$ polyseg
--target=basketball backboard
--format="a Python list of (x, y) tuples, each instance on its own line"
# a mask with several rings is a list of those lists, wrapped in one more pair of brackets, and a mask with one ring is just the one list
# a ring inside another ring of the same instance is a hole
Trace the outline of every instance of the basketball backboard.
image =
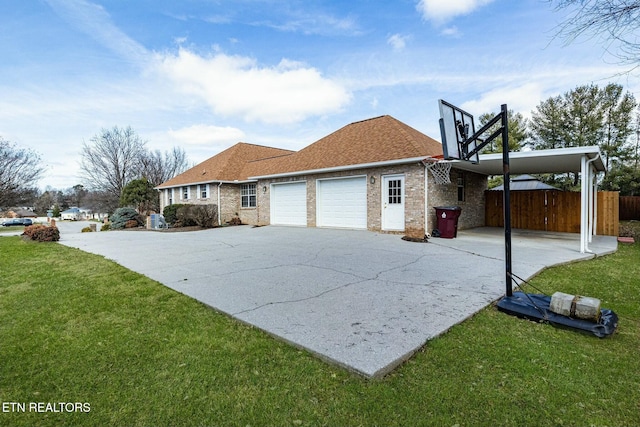
[(467, 139), (474, 135), (476, 130), (473, 116), (461, 109), (443, 100), (439, 100), (440, 118), (440, 126), (444, 158), (446, 160), (466, 160), (477, 164), (479, 160), (477, 153), (469, 158), (468, 153), (474, 151), (477, 145), (476, 139), (469, 141)]

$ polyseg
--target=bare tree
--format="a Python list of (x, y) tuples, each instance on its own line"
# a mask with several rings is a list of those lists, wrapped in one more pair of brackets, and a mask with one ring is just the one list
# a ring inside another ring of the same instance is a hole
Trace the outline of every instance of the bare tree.
[(36, 153), (28, 149), (20, 148), (14, 143), (7, 141), (0, 137), (0, 206), (7, 206), (17, 204), (21, 202), (27, 197), (33, 197), (37, 181), (41, 178), (44, 170), (40, 163), (40, 156)]
[(116, 126), (111, 129), (102, 129), (99, 134), (91, 138), (90, 144), (84, 143), (82, 149), (81, 171), (88, 182), (88, 187), (97, 191), (105, 191), (111, 194), (115, 200), (119, 199), (126, 184), (140, 175), (140, 160), (145, 153), (145, 142), (141, 140), (131, 127), (121, 128)]
[(147, 179), (152, 186), (156, 186), (183, 172), (188, 169), (189, 165), (185, 151), (179, 147), (175, 147), (170, 151), (168, 151), (163, 154), (158, 150), (146, 152), (141, 159), (141, 176)]
[(640, 0), (549, 0), (550, 4), (554, 2), (556, 11), (569, 10), (569, 14), (559, 26), (556, 36), (565, 40), (569, 43), (584, 35), (589, 35), (602, 38), (608, 51), (625, 63), (634, 64), (640, 63), (640, 39), (637, 34), (640, 27)]

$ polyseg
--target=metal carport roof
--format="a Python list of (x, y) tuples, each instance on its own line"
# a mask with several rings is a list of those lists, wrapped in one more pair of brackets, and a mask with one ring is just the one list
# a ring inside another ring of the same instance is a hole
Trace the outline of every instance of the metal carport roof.
[[(510, 174), (550, 173), (581, 172), (582, 159), (585, 155), (589, 159), (597, 159), (592, 162), (596, 172), (604, 172), (605, 168), (598, 146), (587, 146), (556, 149), (510, 152)], [(458, 169), (489, 175), (498, 175), (503, 173), (502, 153), (480, 155), (478, 164), (461, 161), (454, 161), (452, 166)]]
[[(511, 152), (509, 156), (509, 174), (558, 173), (577, 172), (581, 174), (581, 241), (580, 252), (591, 252), (587, 246), (595, 234), (597, 193), (597, 182), (595, 178), (598, 172), (606, 172), (598, 146), (586, 146), (557, 149)], [(452, 168), (488, 175), (498, 175), (503, 173), (503, 164), (502, 153), (480, 155), (478, 164), (461, 161), (453, 161)]]

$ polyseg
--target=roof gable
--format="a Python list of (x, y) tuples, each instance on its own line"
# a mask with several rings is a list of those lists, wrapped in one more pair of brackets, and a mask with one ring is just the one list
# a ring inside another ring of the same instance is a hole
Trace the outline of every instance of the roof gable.
[(264, 162), (255, 162), (251, 176), (261, 176), (311, 170), (316, 170), (413, 158), (442, 155), (442, 145), (437, 141), (390, 116), (387, 115), (352, 123), (340, 129), (293, 154), (287, 157)]

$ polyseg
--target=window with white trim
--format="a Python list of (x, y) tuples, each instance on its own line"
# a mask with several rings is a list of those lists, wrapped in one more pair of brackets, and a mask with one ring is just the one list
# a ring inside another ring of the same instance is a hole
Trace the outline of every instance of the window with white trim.
[(252, 184), (243, 184), (241, 188), (241, 207), (245, 208), (256, 207), (256, 183)]
[(209, 196), (209, 184), (200, 184), (199, 186), (199, 190), (200, 198), (203, 199), (207, 199)]
[(395, 180), (388, 180), (388, 204), (402, 204), (402, 179), (397, 179)]
[(465, 200), (465, 178), (464, 173), (460, 172), (458, 172), (457, 184), (458, 200), (460, 202), (464, 202)]
[(166, 190), (167, 205), (172, 205), (173, 203), (173, 188), (171, 188)]
[(190, 197), (190, 188), (187, 186), (183, 187), (182, 188), (182, 199), (185, 200), (189, 199)]

